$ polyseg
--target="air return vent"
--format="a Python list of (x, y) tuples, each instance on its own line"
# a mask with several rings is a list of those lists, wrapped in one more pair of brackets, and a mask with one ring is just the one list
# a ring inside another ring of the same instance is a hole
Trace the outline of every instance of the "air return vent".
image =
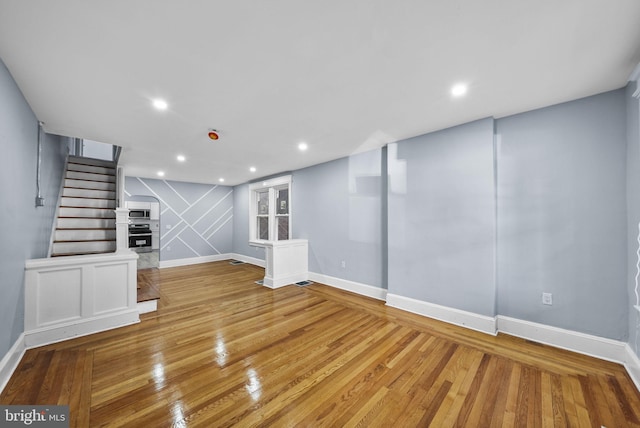
[(313, 282), (312, 281), (304, 280), (306, 281), (301, 281), (294, 284), (301, 287), (306, 286), (313, 284)]

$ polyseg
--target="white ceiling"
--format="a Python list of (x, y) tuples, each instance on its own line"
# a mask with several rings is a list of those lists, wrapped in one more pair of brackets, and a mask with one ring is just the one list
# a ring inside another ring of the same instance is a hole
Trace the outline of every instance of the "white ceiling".
[[(0, 55), (47, 132), (90, 139), (123, 146), (122, 162), (128, 175), (155, 177), (158, 170), (166, 170), (166, 179), (216, 184), (221, 176), (229, 186), (279, 172), (293, 170), (378, 147), (390, 142), (489, 116), (501, 117), (622, 87), (640, 58), (640, 0), (422, 0), (224, 1), (202, 0), (176, 1), (163, 0), (109, 1), (65, 0), (0, 0)], [(467, 97), (452, 99), (449, 88), (459, 81), (470, 85)], [(170, 108), (162, 113), (151, 108), (151, 98), (166, 98)], [(220, 141), (207, 139), (208, 128), (219, 129)], [(295, 149), (300, 140), (310, 144), (306, 153)], [(185, 154), (187, 161), (181, 164), (175, 160), (176, 154)]]

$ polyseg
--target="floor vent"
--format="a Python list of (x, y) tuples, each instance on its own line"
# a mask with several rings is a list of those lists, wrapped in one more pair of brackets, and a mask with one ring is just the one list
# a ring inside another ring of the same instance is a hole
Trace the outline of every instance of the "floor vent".
[(232, 265), (238, 265), (245, 264), (245, 262), (237, 260), (232, 260), (228, 263)]
[(313, 284), (313, 282), (311, 281), (305, 280), (306, 281), (302, 281), (294, 284), (301, 287), (306, 286)]
[(264, 281), (262, 280), (258, 280), (254, 282), (259, 285), (263, 285), (264, 283)]

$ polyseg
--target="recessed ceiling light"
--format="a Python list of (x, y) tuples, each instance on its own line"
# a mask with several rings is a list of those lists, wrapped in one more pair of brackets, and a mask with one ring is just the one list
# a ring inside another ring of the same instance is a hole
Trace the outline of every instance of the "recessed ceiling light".
[(468, 88), (466, 84), (459, 83), (461, 84), (459, 84), (454, 85), (451, 89), (451, 93), (454, 97), (458, 97), (462, 96), (466, 94)]
[(256, 168), (254, 167), (250, 167), (249, 170), (251, 172), (256, 172)]
[(178, 154), (177, 159), (179, 162), (184, 162), (186, 159), (184, 155), (179, 155)]
[(226, 180), (223, 178), (219, 178), (219, 182), (223, 182)]
[(166, 110), (168, 107), (168, 105), (166, 101), (162, 99), (154, 99), (152, 102), (153, 105), (156, 109), (161, 110)]
[(165, 174), (165, 172), (163, 171), (158, 171), (157, 174), (158, 176), (163, 177)]
[(301, 151), (305, 151), (309, 148), (308, 147), (307, 143), (303, 142), (302, 142), (298, 144), (298, 149)]

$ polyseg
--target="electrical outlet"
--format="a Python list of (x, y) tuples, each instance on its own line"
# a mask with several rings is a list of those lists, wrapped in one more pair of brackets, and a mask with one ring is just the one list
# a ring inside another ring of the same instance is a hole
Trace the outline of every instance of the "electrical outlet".
[(45, 202), (45, 199), (42, 197), (36, 197), (35, 200), (35, 206), (38, 207), (44, 206)]
[(548, 293), (544, 292), (542, 294), (542, 304), (547, 305), (552, 305), (552, 293)]
[(341, 263), (341, 268), (344, 268), (342, 269), (346, 268), (346, 261), (342, 260)]

